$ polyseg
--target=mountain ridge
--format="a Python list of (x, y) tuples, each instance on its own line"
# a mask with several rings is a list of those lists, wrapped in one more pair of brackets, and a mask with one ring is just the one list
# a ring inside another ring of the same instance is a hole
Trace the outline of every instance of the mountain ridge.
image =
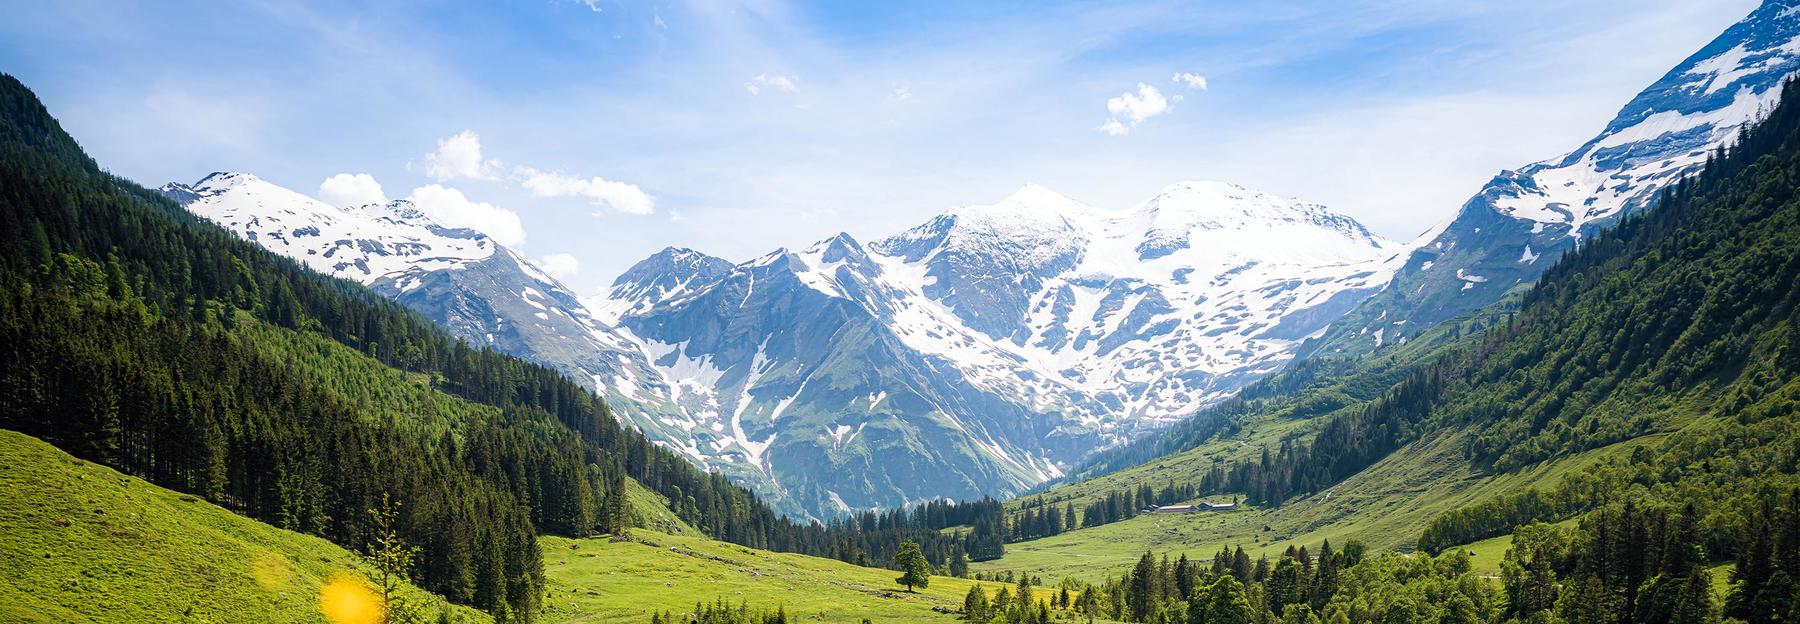
[(1533, 281), (1555, 258), (1576, 247), (1584, 236), (1649, 207), (1669, 185), (1699, 170), (1718, 148), (1735, 139), (1739, 131), (1765, 114), (1779, 95), (1779, 85), (1800, 68), (1800, 4), (1789, 0), (1767, 1), (1635, 95), (1595, 136), (1568, 153), (1500, 172), (1460, 207), (1453, 217), (1416, 240), (1411, 254), (1389, 285), (1348, 313), (1321, 338), (1301, 350), (1303, 357), (1332, 353), (1361, 354), (1407, 338), (1449, 318), (1478, 309)]
[[(1150, 199), (1125, 209), (1098, 209), (1031, 183), (993, 204), (954, 207), (914, 228), (865, 244), (842, 232), (799, 250), (779, 249), (727, 269), (708, 256), (709, 278), (695, 280), (680, 267), (655, 277), (639, 270), (668, 263), (669, 249), (639, 263), (606, 296), (589, 299), (589, 308), (619, 310), (619, 325), (650, 344), (659, 368), (684, 371), (690, 406), (676, 428), (691, 436), (690, 455), (735, 447), (760, 463), (767, 452), (804, 454), (838, 474), (845, 458), (862, 456), (848, 445), (887, 435), (884, 464), (904, 464), (901, 454), (924, 454), (921, 439), (952, 446), (961, 485), (936, 488), (937, 495), (990, 494), (994, 490), (966, 489), (972, 481), (998, 478), (1012, 494), (1058, 475), (1084, 455), (1230, 394), (1238, 385), (1279, 367), (1289, 350), (1378, 283), (1400, 246), (1321, 206), (1214, 181), (1170, 184)], [(862, 335), (891, 367), (836, 354), (767, 351), (768, 338), (797, 333)], [(889, 482), (851, 494), (835, 481), (810, 496), (840, 509), (918, 499), (930, 489)], [(826, 394), (801, 382), (829, 361), (857, 370)], [(779, 316), (804, 314), (782, 303), (835, 309), (813, 328)], [(799, 469), (771, 465), (762, 471), (786, 481)], [(1187, 350), (1151, 366), (1161, 349), (1145, 342)], [(781, 429), (804, 433), (804, 439), (764, 437)], [(649, 283), (681, 285), (642, 296)], [(774, 292), (793, 292), (798, 300), (764, 299)], [(899, 495), (882, 500), (884, 487)]]

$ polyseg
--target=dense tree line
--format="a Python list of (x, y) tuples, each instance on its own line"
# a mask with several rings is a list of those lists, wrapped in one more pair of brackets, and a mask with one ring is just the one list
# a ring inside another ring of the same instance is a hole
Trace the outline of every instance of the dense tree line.
[(789, 620), (784, 607), (778, 607), (774, 610), (750, 607), (746, 601), (734, 606), (726, 602), (722, 596), (711, 603), (697, 603), (692, 611), (678, 614), (673, 612), (653, 612), (650, 620), (652, 624), (788, 624)]
[[(1209, 561), (1192, 560), (1184, 554), (1175, 559), (1146, 552), (1131, 570), (1100, 584), (1087, 584), (1065, 581), (1048, 606), (1072, 611), (1076, 615), (1120, 621), (1165, 624), (1236, 622), (1316, 622), (1329, 608), (1348, 570), (1359, 569), (1366, 553), (1362, 544), (1353, 541), (1338, 551), (1327, 540), (1315, 550), (1291, 546), (1274, 562), (1265, 556), (1252, 560), (1242, 547), (1223, 549)], [(1010, 623), (1035, 624), (1046, 620), (1032, 618), (1032, 609), (1017, 608), (1004, 620)], [(981, 602), (972, 598), (965, 600), (965, 616), (970, 612), (970, 602)], [(1024, 595), (1031, 587), (1021, 580), (1019, 592)], [(1003, 597), (987, 604), (1006, 604)], [(1468, 571), (1465, 558), (1461, 571)]]
[[(931, 565), (944, 568), (961, 556), (964, 562), (997, 559), (1003, 554), (1006, 535), (1002, 504), (990, 498), (966, 502), (930, 501), (908, 508), (883, 511), (866, 510), (843, 518), (832, 519), (823, 525), (823, 534), (830, 540), (829, 547), (819, 554), (863, 566), (888, 567), (903, 543), (910, 541), (917, 544)], [(943, 529), (965, 526), (971, 528), (945, 533)]]
[[(1184, 556), (1174, 562), (1146, 553), (1132, 570), (1100, 586), (1085, 588), (1093, 597), (1080, 602), (1098, 607), (1097, 616), (1135, 622), (1207, 624), (1214, 622), (1271, 623), (1370, 622), (1703, 624), (1727, 615), (1757, 624), (1791, 621), (1795, 587), (1780, 567), (1782, 556), (1800, 557), (1800, 504), (1790, 514), (1769, 503), (1767, 520), (1755, 515), (1745, 526), (1739, 552), (1758, 552), (1762, 558), (1739, 556), (1739, 565), (1756, 571), (1738, 574), (1723, 610), (1713, 596), (1707, 558), (1693, 508), (1678, 513), (1662, 508), (1646, 510), (1630, 504), (1615, 505), (1593, 513), (1574, 529), (1542, 524), (1520, 527), (1503, 559), (1498, 583), (1474, 573), (1468, 553), (1456, 548), (1435, 557), (1387, 553), (1371, 554), (1355, 541), (1336, 552), (1327, 541), (1315, 553), (1292, 545), (1273, 563), (1265, 556), (1252, 561), (1242, 548), (1221, 550), (1207, 563), (1192, 563)], [(1789, 522), (1793, 523), (1796, 540), (1776, 545)], [(1758, 534), (1769, 547), (1756, 548)]]
[(1602, 467), (1587, 471), (1573, 473), (1552, 488), (1542, 489), (1536, 487), (1501, 495), (1433, 517), (1416, 543), (1421, 549), (1431, 553), (1437, 553), (1449, 547), (1505, 534), (1512, 528), (1547, 519), (1562, 519), (1599, 506), (1616, 493), (1625, 491), (1626, 476), (1612, 467)]
[(1048, 499), (1042, 495), (1019, 499), (1007, 516), (1006, 543), (1048, 537), (1080, 528), (1098, 526), (1132, 518), (1151, 507), (1174, 504), (1192, 500), (1199, 494), (1199, 480), (1191, 483), (1167, 482), (1161, 489), (1145, 484), (1123, 487), (1087, 497), (1090, 501), (1078, 507), (1074, 501), (1062, 499)]

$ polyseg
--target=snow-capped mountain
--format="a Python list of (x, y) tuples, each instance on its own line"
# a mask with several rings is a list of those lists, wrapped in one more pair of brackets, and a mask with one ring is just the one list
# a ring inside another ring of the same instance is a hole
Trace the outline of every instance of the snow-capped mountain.
[(779, 250), (737, 266), (690, 250), (666, 250), (633, 267), (589, 307), (645, 342), (657, 368), (672, 382), (682, 413), (637, 423), (697, 458), (752, 468), (766, 475), (773, 491), (818, 514), (927, 499), (1015, 493), (1052, 477), (1096, 449), (1189, 413), (1282, 366), (1298, 345), (1390, 279), (1403, 249), (1326, 208), (1215, 182), (1175, 184), (1144, 203), (1117, 211), (1087, 206), (1038, 186), (1027, 186), (994, 205), (956, 208), (914, 228), (865, 246), (844, 233), (800, 251)]
[(1307, 346), (1306, 353), (1361, 352), (1402, 340), (1450, 317), (1487, 306), (1522, 284), (1528, 285), (1583, 236), (1650, 205), (1667, 186), (1702, 167), (1710, 153), (1732, 141), (1740, 128), (1774, 104), (1783, 81), (1800, 69), (1800, 0), (1769, 0), (1633, 98), (1598, 135), (1568, 154), (1500, 173), (1465, 204), (1453, 219), (1425, 234), (1391, 284), (1334, 325), (1326, 337)]
[(432, 221), (410, 203), (402, 200), (347, 210), (334, 207), (245, 173), (216, 172), (191, 185), (171, 183), (159, 190), (196, 214), (213, 221), (266, 248), (298, 260), (317, 271), (369, 284), (385, 276), (402, 276), (464, 266), (494, 256), (502, 248), (475, 230), (446, 228)]
[[(635, 421), (653, 420), (668, 413), (681, 414), (668, 399), (672, 390), (635, 337), (600, 320), (564, 286), (517, 253), (474, 230), (443, 227), (406, 201), (342, 209), (244, 173), (215, 173), (191, 185), (172, 182), (160, 190), (190, 210), (276, 252), (298, 260), (315, 270), (361, 283), (424, 314), (472, 344), (485, 345), (552, 366), (608, 396), (616, 412)], [(635, 398), (625, 403), (615, 390), (628, 387)], [(760, 473), (734, 475), (754, 482)]]

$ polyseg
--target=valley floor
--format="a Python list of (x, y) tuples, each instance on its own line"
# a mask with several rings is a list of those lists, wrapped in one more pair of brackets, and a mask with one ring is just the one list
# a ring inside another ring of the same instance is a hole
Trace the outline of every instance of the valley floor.
[[(1067, 532), (1047, 538), (1007, 544), (1005, 557), (971, 565), (971, 571), (1032, 573), (1043, 576), (1048, 584), (1066, 576), (1093, 583), (1127, 572), (1145, 551), (1177, 557), (1184, 552), (1190, 559), (1209, 560), (1222, 548), (1241, 546), (1254, 558), (1265, 553), (1275, 559), (1291, 544), (1314, 548), (1327, 538), (1338, 546), (1354, 538), (1374, 549), (1411, 550), (1427, 523), (1438, 514), (1502, 493), (1555, 484), (1565, 475), (1655, 439), (1655, 435), (1581, 454), (1517, 472), (1483, 476), (1473, 470), (1462, 455), (1463, 435), (1454, 434), (1421, 441), (1327, 490), (1274, 508), (1247, 508), (1234, 512), (1204, 512), (1181, 514), (1146, 514), (1124, 521)], [(1129, 471), (1162, 475), (1184, 462), (1192, 466), (1210, 465), (1210, 459), (1184, 452)], [(1500, 548), (1478, 550), (1474, 564), (1479, 568), (1496, 568), (1507, 538), (1501, 538)]]
[[(733, 605), (745, 602), (752, 608), (781, 609), (798, 621), (856, 622), (866, 618), (876, 623), (957, 622), (954, 614), (934, 612), (933, 607), (956, 611), (974, 580), (934, 576), (929, 586), (911, 594), (895, 582), (899, 572), (860, 567), (830, 559), (752, 549), (693, 535), (674, 535), (641, 529), (632, 531), (628, 539), (616, 541), (604, 537), (583, 539), (542, 537), (548, 592), (543, 622), (649, 622), (652, 612), (671, 611), (678, 614), (692, 609), (698, 601), (710, 603), (720, 598)], [(990, 594), (1000, 588), (1000, 583), (984, 583)]]

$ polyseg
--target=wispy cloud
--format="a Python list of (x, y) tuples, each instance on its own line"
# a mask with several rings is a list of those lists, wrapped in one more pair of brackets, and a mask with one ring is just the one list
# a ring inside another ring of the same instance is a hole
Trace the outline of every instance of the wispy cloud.
[(533, 197), (582, 197), (607, 210), (626, 214), (645, 215), (654, 213), (655, 199), (633, 184), (607, 180), (597, 176), (586, 178), (568, 176), (558, 172), (549, 172), (523, 166), (516, 171), (523, 187), (529, 191)]
[(751, 78), (744, 86), (751, 95), (758, 95), (766, 88), (792, 93), (798, 92), (798, 76), (763, 73)]
[(1207, 78), (1201, 75), (1189, 72), (1179, 72), (1174, 74), (1172, 80), (1177, 83), (1183, 84), (1190, 89), (1204, 91), (1208, 89)]

